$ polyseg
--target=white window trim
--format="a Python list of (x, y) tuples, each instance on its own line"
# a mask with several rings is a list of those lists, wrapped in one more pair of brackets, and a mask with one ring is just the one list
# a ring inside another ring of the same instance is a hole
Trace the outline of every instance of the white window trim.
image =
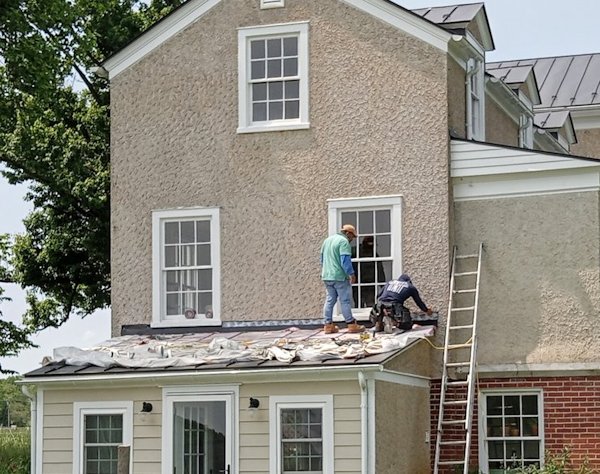
[[(221, 283), (220, 270), (220, 208), (193, 208), (153, 211), (152, 216), (152, 318), (151, 327), (177, 327), (200, 326), (221, 326), (221, 321), (220, 317), (221, 301), (220, 287)], [(209, 217), (211, 221), (211, 238), (213, 277), (213, 319), (200, 319), (162, 320), (162, 310), (163, 296), (161, 290), (162, 223), (164, 220), (171, 219), (200, 218)]]
[(263, 9), (268, 9), (273, 8), (284, 7), (285, 5), (285, 0), (260, 0), (260, 8)]
[(175, 386), (162, 388), (162, 404), (163, 408), (162, 419), (162, 450), (161, 461), (163, 474), (173, 474), (173, 405), (177, 402), (212, 401), (226, 401), (226, 425), (229, 431), (226, 456), (231, 462), (231, 473), (237, 472), (239, 464), (239, 420), (236, 415), (239, 411), (239, 385), (204, 385), (200, 386)]
[[(474, 140), (485, 141), (485, 83), (484, 62), (482, 58), (469, 58), (466, 64), (466, 115), (467, 139)], [(472, 113), (473, 107), (473, 95), (476, 95), (478, 99), (478, 119), (476, 123)], [(476, 90), (472, 90), (471, 77), (475, 75)]]
[[(488, 458), (486, 426), (487, 407), (486, 400), (486, 396), (501, 395), (505, 396), (516, 395), (538, 395), (538, 416), (539, 420), (538, 427), (538, 436), (540, 439), (540, 466), (544, 468), (544, 458), (545, 448), (544, 441), (545, 437), (544, 432), (544, 398), (542, 389), (528, 388), (523, 389), (501, 389), (481, 390), (479, 393), (478, 405), (479, 409), (478, 418), (478, 429), (479, 435), (478, 439), (479, 457), (479, 469), (482, 474), (488, 474)], [(517, 438), (522, 440), (522, 437)]]
[(519, 121), (519, 146), (522, 148), (533, 149), (533, 118), (528, 114), (521, 114)]
[[(393, 239), (392, 240), (392, 273), (390, 279), (403, 274), (402, 253), (402, 195), (391, 195), (389, 196), (380, 196), (353, 198), (348, 198), (332, 199), (328, 200), (328, 231), (329, 235), (333, 235), (338, 232), (343, 224), (340, 220), (339, 216), (341, 211), (345, 209), (352, 209), (365, 208), (369, 209), (382, 208), (391, 208), (391, 222)], [(353, 309), (353, 314), (355, 318), (360, 319), (368, 318), (370, 310), (370, 308), (363, 308), (359, 309)], [(336, 321), (344, 321), (338, 303), (334, 319)]]
[(130, 470), (132, 470), (133, 462), (133, 401), (99, 401), (95, 402), (73, 402), (73, 474), (79, 474), (84, 472), (84, 467), (83, 444), (85, 432), (84, 423), (84, 417), (87, 415), (122, 415), (123, 419), (123, 433), (122, 445), (130, 446)]
[[(308, 39), (309, 21), (291, 23), (238, 28), (238, 94), (239, 118), (238, 133), (248, 133), (302, 129), (309, 128), (309, 71), (308, 48)], [(290, 34), (298, 34), (298, 71), (300, 78), (300, 111), (298, 119), (286, 119), (269, 122), (260, 122), (254, 126), (251, 119), (251, 108), (249, 104), (250, 97), (248, 76), (249, 72), (248, 57), (249, 57), (250, 39), (257, 37), (287, 35)]]
[(269, 474), (282, 474), (279, 468), (281, 465), (281, 434), (280, 411), (283, 408), (322, 408), (323, 469), (323, 473), (335, 473), (334, 464), (334, 418), (333, 395), (313, 395), (311, 396), (271, 396), (269, 400), (269, 423), (270, 469)]

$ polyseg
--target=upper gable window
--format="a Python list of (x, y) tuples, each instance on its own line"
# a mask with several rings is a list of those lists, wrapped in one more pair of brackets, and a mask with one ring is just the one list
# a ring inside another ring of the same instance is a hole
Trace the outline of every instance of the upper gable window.
[(239, 122), (238, 133), (244, 133), (308, 128), (308, 22), (279, 25), (247, 28), (240, 29), (238, 34), (239, 74)]
[(482, 61), (471, 58), (467, 63), (467, 91), (466, 95), (467, 101), (467, 138), (481, 141), (485, 140), (485, 131), (484, 86), (484, 70)]
[(200, 208), (194, 209), (155, 211), (153, 217), (153, 327), (179, 326), (219, 325), (220, 275), (220, 265), (219, 210), (215, 208)]

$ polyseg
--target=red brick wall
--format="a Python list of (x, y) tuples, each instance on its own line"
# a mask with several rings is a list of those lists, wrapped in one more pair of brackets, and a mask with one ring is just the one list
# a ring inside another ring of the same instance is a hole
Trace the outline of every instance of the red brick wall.
[[(600, 469), (600, 376), (574, 376), (570, 377), (537, 377), (494, 379), (479, 379), (478, 390), (493, 389), (521, 389), (534, 388), (543, 390), (543, 413), (545, 450), (553, 454), (560, 453), (564, 447), (570, 447), (573, 464), (578, 467), (586, 456), (592, 468)], [(432, 381), (431, 396), (432, 424), (431, 429), (432, 435), (431, 440), (432, 460), (435, 455), (435, 440), (439, 408), (440, 380)], [(470, 465), (478, 466), (477, 411), (477, 398), (476, 401), (473, 424), (473, 437), (470, 454)], [(444, 472), (456, 472), (451, 469)]]

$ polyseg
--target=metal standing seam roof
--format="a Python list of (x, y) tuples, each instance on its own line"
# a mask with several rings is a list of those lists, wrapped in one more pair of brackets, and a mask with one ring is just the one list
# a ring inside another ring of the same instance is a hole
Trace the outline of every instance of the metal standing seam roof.
[[(25, 374), (25, 380), (33, 381), (37, 378), (72, 376), (153, 373), (201, 371), (313, 367), (317, 368), (358, 366), (381, 364), (418, 340), (433, 335), (435, 330), (433, 326), (424, 326), (419, 329), (391, 335), (379, 334), (365, 338), (358, 334), (350, 334), (343, 330), (335, 334), (325, 335), (321, 329), (299, 329), (294, 327), (274, 330), (246, 330), (223, 332), (218, 331), (190, 334), (119, 336), (86, 351), (73, 348), (76, 352), (71, 359), (56, 358), (40, 368)], [(257, 352), (248, 357), (247, 350), (240, 356), (240, 350), (220, 350), (214, 351), (205, 358), (200, 357), (196, 363), (190, 362), (194, 353), (201, 352), (206, 356), (206, 347), (217, 338), (248, 348), (256, 348)], [(105, 366), (93, 360), (96, 356), (110, 359), (115, 354), (119, 355), (121, 361), (131, 359), (131, 365), (127, 366), (116, 364)], [(313, 350), (320, 345), (329, 346), (329, 351), (325, 347), (322, 352), (315, 351), (312, 358), (297, 357), (296, 351), (300, 352), (301, 346)], [(274, 347), (281, 349), (282, 357), (270, 357), (264, 354)], [(140, 364), (136, 366), (134, 358), (139, 358)], [(183, 360), (183, 364), (177, 364), (177, 358)], [(86, 361), (87, 352), (90, 360)]]
[(570, 107), (593, 105), (600, 105), (600, 53), (588, 54), (508, 61), (489, 63), (485, 66), (490, 70), (501, 68), (510, 68), (524, 66), (533, 66), (540, 90), (541, 102), (536, 108)]
[(567, 120), (570, 116), (570, 112), (567, 110), (562, 110), (560, 111), (545, 111), (539, 112), (534, 115), (534, 124), (538, 127), (544, 129), (558, 129), (562, 128)]
[(488, 72), (495, 77), (500, 79), (507, 84), (511, 85), (524, 83), (533, 69), (533, 65), (526, 65), (511, 67), (489, 67), (486, 63), (486, 72)]

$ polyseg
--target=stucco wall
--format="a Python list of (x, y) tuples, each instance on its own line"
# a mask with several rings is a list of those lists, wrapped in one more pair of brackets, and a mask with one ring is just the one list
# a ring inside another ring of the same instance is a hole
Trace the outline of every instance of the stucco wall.
[(578, 129), (576, 132), (578, 143), (571, 146), (571, 153), (575, 155), (600, 158), (600, 128), (595, 128), (593, 129)]
[(491, 143), (515, 146), (519, 146), (519, 125), (492, 99), (486, 95), (485, 110), (486, 117), (485, 123), (486, 142)]
[[(284, 9), (258, 10), (258, 1), (230, 0), (217, 5), (207, 15), (114, 79), (111, 85), (112, 149), (112, 334), (120, 333), (120, 325), (151, 322), (151, 210), (187, 206), (219, 206), (221, 211), (221, 242), (222, 320), (320, 318), (323, 292), (319, 278), (318, 253), (321, 241), (327, 234), (327, 198), (403, 194), (403, 267), (415, 277), (434, 308), (445, 308), (448, 276), (448, 175), (446, 54), (336, 0), (288, 0)], [(310, 130), (237, 135), (237, 27), (278, 23), (310, 20)]]
[(461, 138), (466, 138), (466, 118), (465, 113), (466, 101), (465, 92), (466, 94), (465, 75), (465, 71), (454, 59), (450, 58), (448, 60), (448, 125), (454, 136)]
[(595, 192), (587, 192), (461, 202), (455, 203), (457, 244), (462, 253), (472, 253), (480, 241), (484, 241), (485, 249), (482, 264), (478, 328), (479, 345), (478, 360), (480, 364), (522, 363), (585, 362), (597, 361), (597, 355), (600, 348), (600, 327), (597, 323), (597, 316), (600, 309), (599, 256), (599, 195)]
[(425, 473), (430, 472), (429, 444), (425, 440), (426, 433), (430, 428), (429, 395), (429, 388), (416, 387), (385, 382), (376, 382), (375, 388), (376, 404), (376, 419), (377, 433), (375, 441), (376, 449), (376, 474)]

